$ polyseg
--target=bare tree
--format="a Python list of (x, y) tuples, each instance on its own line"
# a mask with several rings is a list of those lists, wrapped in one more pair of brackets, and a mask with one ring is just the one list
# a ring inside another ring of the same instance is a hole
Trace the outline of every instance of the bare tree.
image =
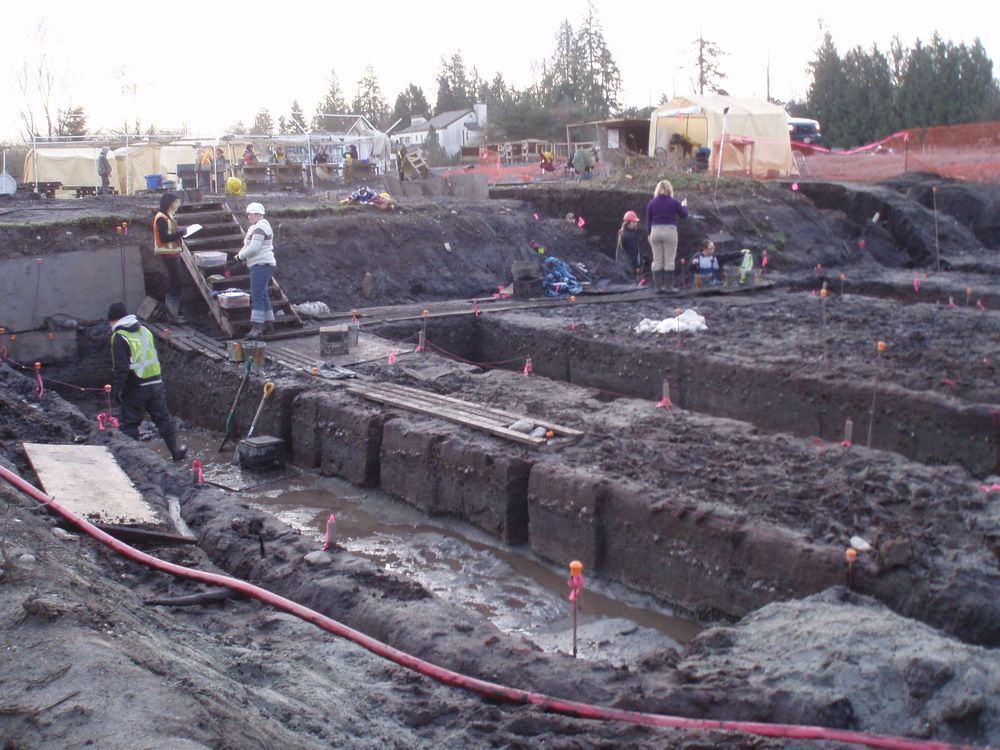
[[(14, 72), (15, 82), (21, 94), (21, 108), (19, 115), (28, 136), (42, 136), (50, 138), (58, 134), (60, 109), (71, 110), (70, 106), (60, 107), (60, 100), (65, 94), (67, 86), (66, 74), (57, 74), (52, 68), (48, 55), (48, 31), (43, 18), (35, 29), (35, 43), (36, 57), (21, 62)], [(40, 130), (44, 125), (44, 131)]]

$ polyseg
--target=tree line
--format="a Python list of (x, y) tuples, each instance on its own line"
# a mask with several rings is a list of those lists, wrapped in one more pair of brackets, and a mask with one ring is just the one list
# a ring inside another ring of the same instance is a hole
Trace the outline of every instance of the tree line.
[[(363, 114), (379, 129), (408, 127), (416, 116), (426, 118), (482, 102), (488, 105), (487, 139), (518, 139), (533, 137), (561, 140), (567, 123), (615, 117), (647, 118), (653, 108), (626, 107), (622, 101), (623, 84), (620, 69), (605, 40), (602, 25), (592, 3), (576, 26), (566, 19), (558, 26), (550, 53), (533, 68), (533, 81), (521, 89), (507, 82), (502, 72), (484, 77), (475, 65), (468, 65), (460, 50), (440, 59), (433, 98), (412, 81), (389, 104), (373, 66), (368, 64), (354, 86), (354, 97), (347, 96), (334, 69), (329, 73), (326, 92), (310, 117), (296, 99), (276, 120), (267, 108), (261, 108), (247, 126), (241, 120), (227, 129), (234, 134), (267, 135), (339, 130), (345, 126), (339, 115)], [(845, 147), (871, 142), (903, 128), (1000, 120), (1000, 92), (992, 61), (978, 38), (970, 45), (943, 40), (937, 32), (926, 45), (918, 39), (912, 47), (904, 48), (897, 35), (887, 49), (855, 47), (841, 54), (827, 30), (807, 67), (811, 80), (806, 100), (783, 103), (790, 114), (818, 118), (829, 143)], [(41, 27), (37, 59), (13, 68), (23, 101), (20, 117), (27, 136), (87, 135), (87, 111), (69, 100), (59, 107), (63, 86), (46, 59), (45, 28)], [(727, 53), (701, 35), (690, 46), (689, 78), (692, 91), (723, 94), (726, 77), (722, 63)], [(156, 127), (142, 126), (138, 120), (124, 125), (126, 131), (156, 135)]]
[(812, 80), (805, 102), (789, 103), (788, 112), (819, 119), (826, 140), (835, 146), (848, 147), (873, 142), (901, 129), (1000, 120), (1000, 87), (993, 73), (994, 65), (978, 37), (970, 46), (943, 40), (937, 32), (926, 45), (918, 39), (912, 47), (904, 48), (897, 35), (885, 52), (876, 45), (867, 50), (857, 46), (840, 55), (830, 33), (826, 32), (809, 66)]

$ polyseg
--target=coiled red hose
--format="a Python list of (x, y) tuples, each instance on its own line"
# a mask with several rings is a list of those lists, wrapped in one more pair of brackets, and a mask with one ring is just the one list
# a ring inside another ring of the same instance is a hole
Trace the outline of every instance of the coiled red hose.
[(578, 718), (678, 729), (732, 731), (768, 737), (807, 740), (822, 740), (894, 750), (972, 750), (965, 746), (811, 726), (739, 721), (696, 719), (615, 709), (552, 697), (539, 693), (489, 682), (434, 665), (372, 638), (313, 610), (265, 589), (235, 578), (178, 565), (152, 556), (123, 543), (78, 516), (14, 473), (0, 466), (0, 476), (16, 488), (39, 502), (85, 533), (127, 558), (153, 569), (184, 578), (230, 589), (292, 614), (333, 634), (351, 641), (381, 657), (447, 685), (462, 688), (493, 700), (515, 704), (536, 706), (550, 712)]

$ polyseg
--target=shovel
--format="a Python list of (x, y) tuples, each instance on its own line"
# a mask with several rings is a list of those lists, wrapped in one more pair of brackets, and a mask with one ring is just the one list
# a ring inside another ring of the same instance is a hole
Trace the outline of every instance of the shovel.
[[(263, 394), (247, 434), (247, 438), (252, 437), (258, 420), (262, 412), (266, 400), (273, 392), (275, 387), (273, 382), (269, 381), (264, 384)], [(238, 444), (231, 460), (232, 465), (239, 465), (239, 446)]]
[(232, 430), (236, 409), (243, 391), (247, 383), (252, 367), (253, 359), (248, 357), (246, 361), (245, 371), (240, 383), (231, 408), (227, 417), (224, 436), (217, 452), (222, 452)]

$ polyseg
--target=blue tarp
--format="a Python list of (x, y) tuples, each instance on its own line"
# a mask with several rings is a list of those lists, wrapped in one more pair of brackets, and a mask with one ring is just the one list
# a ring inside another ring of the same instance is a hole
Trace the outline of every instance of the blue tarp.
[(545, 295), (549, 297), (558, 297), (564, 295), (576, 295), (581, 293), (582, 287), (577, 280), (571, 267), (563, 261), (554, 257), (548, 257), (543, 263), (544, 278), (543, 285)]

